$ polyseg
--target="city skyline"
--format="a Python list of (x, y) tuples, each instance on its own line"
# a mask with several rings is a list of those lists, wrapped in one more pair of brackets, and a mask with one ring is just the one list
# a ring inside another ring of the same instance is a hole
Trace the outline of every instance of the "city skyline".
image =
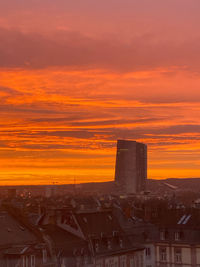
[(199, 77), (200, 63), (199, 57), (200, 53), (199, 14), (200, 4), (198, 0), (149, 1), (124, 0), (95, 2), (90, 0), (80, 1), (47, 0), (41, 1), (8, 0), (0, 2), (0, 166), (0, 185), (21, 184), (73, 183), (75, 178), (77, 183), (110, 181), (114, 179), (116, 148), (116, 139), (136, 140), (148, 145), (148, 178), (158, 179), (174, 177), (180, 178), (200, 177), (199, 159), (200, 153), (200, 81)]

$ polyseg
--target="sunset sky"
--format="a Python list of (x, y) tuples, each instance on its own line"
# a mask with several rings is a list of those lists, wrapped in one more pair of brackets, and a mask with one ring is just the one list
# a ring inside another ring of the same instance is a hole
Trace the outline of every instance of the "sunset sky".
[(54, 182), (66, 183), (96, 181), (108, 181), (114, 178), (116, 139), (130, 139), (146, 143), (148, 147), (148, 177), (156, 179), (172, 177), (200, 177), (200, 15), (200, 0), (194, 0), (92, 0), (8, 0), (0, 2), (0, 185), (13, 184), (46, 184)]

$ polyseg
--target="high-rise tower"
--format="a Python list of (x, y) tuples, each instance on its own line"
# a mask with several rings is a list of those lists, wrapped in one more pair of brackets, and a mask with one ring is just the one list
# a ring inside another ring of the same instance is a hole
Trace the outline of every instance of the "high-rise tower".
[(147, 175), (147, 147), (145, 144), (134, 141), (126, 140), (118, 140), (117, 143), (116, 168), (115, 166), (115, 181), (121, 192), (128, 193), (128, 194), (133, 193), (138, 193), (145, 190), (145, 186)]

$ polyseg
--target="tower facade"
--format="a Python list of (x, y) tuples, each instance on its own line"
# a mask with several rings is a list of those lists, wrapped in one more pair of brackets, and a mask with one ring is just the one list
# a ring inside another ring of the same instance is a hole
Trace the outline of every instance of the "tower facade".
[(118, 140), (117, 143), (116, 165), (115, 170), (115, 181), (119, 189), (123, 192), (129, 194), (134, 193), (138, 193), (145, 190), (145, 187), (147, 175), (147, 147), (145, 144), (134, 141), (126, 140)]

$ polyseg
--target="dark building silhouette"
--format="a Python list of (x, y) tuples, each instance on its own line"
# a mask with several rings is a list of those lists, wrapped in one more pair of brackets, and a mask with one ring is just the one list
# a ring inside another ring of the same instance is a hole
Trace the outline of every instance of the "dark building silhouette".
[(17, 192), (16, 188), (10, 188), (7, 190), (7, 194), (8, 198), (15, 198), (17, 196)]
[(145, 184), (147, 176), (147, 147), (145, 144), (139, 143), (135, 141), (125, 140), (118, 140), (117, 143), (116, 168), (115, 166), (115, 181), (117, 185), (121, 192), (126, 193), (138, 193), (145, 190)]

